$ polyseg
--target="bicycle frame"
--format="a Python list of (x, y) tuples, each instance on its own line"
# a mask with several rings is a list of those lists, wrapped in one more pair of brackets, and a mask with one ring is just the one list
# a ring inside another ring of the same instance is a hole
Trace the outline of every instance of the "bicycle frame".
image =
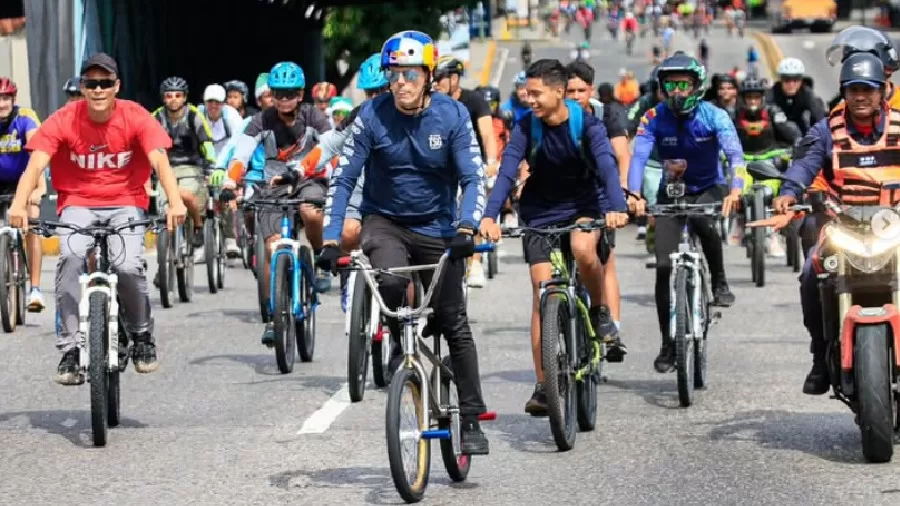
[[(307, 316), (302, 306), (300, 293), (301, 277), (302, 275), (310, 286), (315, 284), (315, 274), (312, 266), (305, 265), (299, 258), (299, 249), (302, 245), (300, 241), (294, 238), (294, 229), (291, 225), (291, 212), (299, 220), (299, 213), (296, 209), (292, 209), (289, 204), (282, 204), (281, 231), (281, 238), (272, 245), (272, 253), (270, 259), (270, 280), (269, 311), (274, 314), (276, 275), (274, 267), (279, 256), (289, 255), (293, 273), (291, 285), (292, 313), (297, 320), (304, 320)], [(314, 293), (310, 310), (314, 311), (319, 304), (318, 295)], [(297, 206), (304, 201), (297, 200)]]
[(13, 272), (21, 276), (24, 268), (24, 276), (28, 277), (30, 273), (29, 268), (27, 251), (24, 245), (24, 236), (20, 229), (8, 226), (7, 221), (7, 216), (9, 205), (9, 200), (4, 200), (0, 202), (0, 221), (2, 221), (2, 226), (0, 226), (0, 236), (5, 235), (10, 237), (11, 243), (11, 247), (17, 249), (19, 254), (16, 259), (18, 263), (12, 266)]
[[(400, 340), (404, 355), (403, 367), (412, 368), (419, 377), (422, 390), (422, 399), (428, 399), (430, 409), (423, 409), (423, 426), (432, 427), (432, 411), (439, 418), (450, 416), (454, 424), (449, 435), (456, 455), (460, 454), (459, 406), (443, 407), (440, 385), (441, 377), (445, 374), (453, 378), (453, 372), (443, 364), (439, 356), (430, 349), (417, 334), (419, 318), (428, 316), (434, 312), (429, 304), (439, 283), (449, 257), (447, 251), (442, 255), (437, 264), (431, 264), (383, 269), (375, 269), (359, 249), (350, 254), (350, 263), (364, 278), (376, 303), (375, 308), (382, 315), (399, 320), (404, 329)], [(375, 278), (375, 274), (388, 274), (415, 273), (427, 270), (433, 270), (432, 278), (418, 307), (404, 306), (392, 310), (387, 306), (378, 290), (378, 284)], [(419, 358), (420, 351), (441, 374), (434, 374), (434, 384), (430, 383), (424, 366)], [(493, 249), (493, 244), (482, 244), (475, 247), (476, 253), (482, 253)], [(445, 437), (442, 431), (434, 431), (433, 438)], [(438, 393), (433, 395), (431, 389)]]

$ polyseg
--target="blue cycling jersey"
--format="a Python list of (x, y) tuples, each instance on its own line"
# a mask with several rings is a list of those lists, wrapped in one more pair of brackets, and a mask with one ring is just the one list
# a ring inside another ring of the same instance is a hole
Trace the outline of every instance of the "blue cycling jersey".
[(511, 97), (504, 102), (500, 105), (500, 111), (509, 111), (513, 112), (513, 116), (514, 122), (517, 122), (529, 112), (530, 108), (512, 97)]
[[(719, 154), (723, 150), (728, 160), (733, 188), (743, 188), (743, 178), (734, 175), (737, 168), (744, 166), (743, 151), (733, 123), (727, 112), (707, 102), (702, 102), (687, 116), (676, 115), (664, 101), (648, 110), (641, 119), (636, 135), (634, 151), (629, 169), (628, 186), (631, 192), (640, 192), (642, 188), (644, 168), (655, 146), (661, 160), (683, 159), (687, 161), (687, 169), (684, 175), (684, 180), (688, 194), (700, 193), (716, 185), (723, 185), (726, 181), (724, 177)], [(660, 189), (665, 183), (665, 174), (660, 183)]]

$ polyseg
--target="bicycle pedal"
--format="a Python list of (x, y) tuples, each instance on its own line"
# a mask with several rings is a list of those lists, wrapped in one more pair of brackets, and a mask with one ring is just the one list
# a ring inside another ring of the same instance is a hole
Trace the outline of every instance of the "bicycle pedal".
[(484, 413), (479, 414), (477, 418), (479, 422), (494, 421), (497, 419), (497, 413), (493, 411), (489, 411)]

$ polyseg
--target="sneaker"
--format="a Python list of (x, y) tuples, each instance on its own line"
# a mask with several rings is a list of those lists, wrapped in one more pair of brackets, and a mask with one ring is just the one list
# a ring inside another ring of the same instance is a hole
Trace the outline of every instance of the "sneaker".
[(45, 304), (40, 289), (32, 287), (28, 300), (28, 304), (27, 308), (28, 312), (37, 313), (41, 312), (45, 308)]
[(618, 335), (618, 330), (612, 319), (608, 306), (602, 304), (590, 308), (589, 312), (590, 320), (595, 332), (596, 338), (600, 340), (610, 342), (616, 340)]
[(269, 348), (273, 348), (275, 339), (274, 327), (272, 322), (266, 324), (264, 331), (261, 338), (261, 344), (262, 344)]
[(467, 285), (471, 288), (483, 288), (486, 282), (484, 271), (480, 261), (472, 261), (467, 278)]
[(656, 256), (652, 254), (648, 255), (645, 261), (645, 267), (649, 269), (655, 269), (657, 264), (656, 261)]
[(547, 396), (544, 390), (544, 387), (542, 383), (536, 383), (533, 394), (526, 404), (525, 409), (526, 413), (536, 417), (548, 416)]
[(194, 228), (193, 239), (193, 245), (195, 249), (203, 247), (204, 241), (204, 237), (203, 228)]
[(713, 306), (728, 307), (734, 304), (735, 300), (735, 296), (730, 290), (728, 284), (724, 282), (720, 282), (715, 286), (714, 293), (714, 297)]
[(324, 293), (328, 292), (331, 288), (332, 282), (330, 273), (325, 272), (318, 268), (316, 268), (315, 290), (319, 293)]
[(57, 374), (55, 381), (59, 384), (64, 385), (80, 385), (84, 383), (85, 379), (84, 375), (80, 367), (79, 349), (75, 347), (64, 353), (59, 363)]
[(237, 240), (234, 238), (225, 238), (225, 253), (228, 258), (239, 258), (241, 255), (241, 250), (237, 243)]
[(768, 236), (766, 240), (767, 244), (767, 250), (768, 256), (775, 258), (786, 258), (786, 253), (784, 247), (782, 244), (781, 235), (777, 233), (773, 233)]
[(198, 247), (195, 247), (194, 252), (194, 256), (193, 260), (194, 264), (205, 264), (205, 249), (202, 244)]
[(159, 365), (157, 358), (156, 345), (152, 341), (151, 335), (147, 332), (145, 333), (134, 335), (134, 344), (132, 352), (134, 367), (136, 372), (141, 373), (150, 373), (154, 372), (158, 369)]
[(489, 455), (489, 442), (485, 435), (481, 429), (477, 418), (473, 419), (465, 418), (461, 424), (461, 432), (460, 436), (461, 442), (461, 453), (471, 455)]
[(641, 241), (641, 240), (645, 240), (647, 231), (647, 227), (645, 226), (641, 226), (637, 228), (637, 236), (636, 240)]
[(660, 351), (653, 363), (654, 367), (657, 372), (662, 374), (670, 372), (675, 369), (675, 358), (674, 347), (669, 345), (667, 340), (667, 343), (660, 347)]

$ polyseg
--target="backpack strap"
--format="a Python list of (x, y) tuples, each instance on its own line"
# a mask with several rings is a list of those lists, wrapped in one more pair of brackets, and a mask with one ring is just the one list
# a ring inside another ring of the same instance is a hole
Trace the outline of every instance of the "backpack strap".
[(574, 143), (576, 148), (580, 151), (582, 146), (582, 139), (584, 127), (583, 109), (574, 101), (566, 98), (566, 104), (569, 111), (569, 117), (568, 121), (570, 133), (570, 136)]

